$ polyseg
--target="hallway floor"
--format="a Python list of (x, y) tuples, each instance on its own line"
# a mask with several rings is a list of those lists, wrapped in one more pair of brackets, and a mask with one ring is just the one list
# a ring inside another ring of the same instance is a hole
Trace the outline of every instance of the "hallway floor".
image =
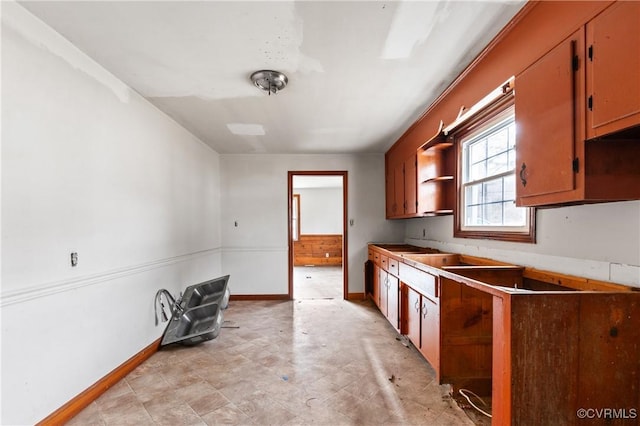
[(294, 284), (293, 299), (343, 299), (343, 285), (342, 266), (298, 266), (294, 268)]
[(218, 338), (193, 347), (164, 347), (70, 421), (71, 425), (214, 425), (221, 424), (264, 425), (300, 425), (307, 424), (330, 425), (457, 425), (474, 424), (450, 397), (446, 386), (435, 383), (433, 370), (411, 345), (405, 343), (370, 301), (349, 302), (338, 299), (283, 301), (232, 301), (226, 313), (224, 326)]

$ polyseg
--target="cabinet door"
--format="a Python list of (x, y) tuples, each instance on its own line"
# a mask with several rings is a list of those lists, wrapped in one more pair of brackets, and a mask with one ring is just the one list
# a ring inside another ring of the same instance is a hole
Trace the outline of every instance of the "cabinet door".
[(388, 273), (384, 270), (380, 268), (379, 279), (379, 300), (380, 302), (378, 306), (383, 315), (387, 317), (388, 290), (389, 285), (388, 282)]
[(386, 217), (391, 218), (397, 215), (396, 211), (395, 200), (395, 170), (387, 166), (385, 177), (385, 183)]
[[(515, 116), (517, 129), (516, 142), (516, 193), (518, 205), (526, 205), (520, 198), (525, 197), (573, 190), (575, 183), (573, 164), (575, 157), (574, 147), (575, 139), (576, 116), (574, 99), (578, 72), (585, 72), (577, 52), (584, 44), (584, 30), (581, 29), (536, 62), (515, 78)], [(574, 70), (574, 64), (578, 64), (578, 70)]]
[(404, 163), (401, 163), (394, 168), (394, 203), (395, 205), (394, 216), (400, 216), (404, 215), (405, 196), (404, 179)]
[(407, 329), (407, 335), (416, 348), (420, 348), (421, 344), (420, 335), (421, 313), (421, 295), (410, 287), (407, 287), (407, 309), (406, 313)]
[(387, 317), (389, 321), (394, 327), (395, 329), (399, 331), (399, 289), (400, 291), (399, 283), (399, 279), (391, 274), (387, 274), (388, 287), (387, 308)]
[(417, 179), (418, 181), (417, 172), (417, 154), (414, 154), (404, 162), (404, 199), (405, 208), (404, 213), (408, 215), (415, 215), (417, 212)]
[(421, 352), (429, 362), (433, 368), (437, 371), (439, 370), (439, 358), (440, 336), (439, 306), (427, 297), (422, 296), (421, 313)]
[(609, 7), (587, 24), (587, 43), (589, 55), (587, 62), (587, 94), (592, 98), (587, 101), (587, 139), (624, 129), (631, 126), (640, 125), (640, 1), (620, 1)]
[(374, 263), (373, 282), (373, 292), (372, 296), (375, 304), (376, 304), (376, 306), (380, 307), (380, 288), (381, 284), (380, 279), (380, 268), (376, 265)]

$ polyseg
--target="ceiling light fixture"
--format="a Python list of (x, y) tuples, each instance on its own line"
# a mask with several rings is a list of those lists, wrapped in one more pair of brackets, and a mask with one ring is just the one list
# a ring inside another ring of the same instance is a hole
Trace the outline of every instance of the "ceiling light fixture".
[(269, 93), (269, 95), (272, 93), (277, 94), (277, 92), (285, 88), (288, 82), (286, 75), (278, 71), (268, 70), (261, 70), (253, 73), (250, 78), (254, 85), (260, 89)]

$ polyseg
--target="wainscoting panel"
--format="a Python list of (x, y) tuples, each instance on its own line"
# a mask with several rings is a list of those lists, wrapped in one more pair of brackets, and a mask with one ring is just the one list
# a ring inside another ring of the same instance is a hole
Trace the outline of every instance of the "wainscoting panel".
[(300, 235), (299, 240), (294, 242), (294, 266), (299, 266), (312, 265), (316, 266), (331, 265), (342, 265), (342, 235), (336, 234), (308, 234), (306, 235)]

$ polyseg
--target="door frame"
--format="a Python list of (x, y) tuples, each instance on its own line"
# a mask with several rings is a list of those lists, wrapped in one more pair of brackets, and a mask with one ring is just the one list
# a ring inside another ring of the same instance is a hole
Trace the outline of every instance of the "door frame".
[(348, 234), (347, 230), (348, 218), (348, 208), (347, 204), (348, 200), (348, 171), (342, 170), (337, 171), (288, 171), (287, 221), (288, 245), (288, 298), (293, 300), (293, 270), (294, 256), (292, 232), (292, 211), (293, 205), (292, 201), (293, 195), (293, 176), (342, 176), (342, 193), (343, 201), (342, 224), (343, 231), (342, 234), (342, 265), (343, 287), (343, 300), (348, 300)]

